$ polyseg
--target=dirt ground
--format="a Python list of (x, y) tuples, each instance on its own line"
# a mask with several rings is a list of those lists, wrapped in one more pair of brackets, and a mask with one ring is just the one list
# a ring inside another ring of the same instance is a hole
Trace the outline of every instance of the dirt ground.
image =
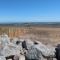
[(25, 26), (21, 27), (20, 25), (20, 27), (10, 26), (6, 27), (8, 26), (2, 26), (4, 27), (0, 26), (0, 35), (2, 33), (6, 33), (8, 35), (12, 37), (17, 36), (18, 37), (29, 38), (33, 40), (37, 40), (40, 41), (46, 45), (50, 45), (55, 46), (58, 44), (60, 44), (60, 27), (52, 27), (46, 26), (42, 25), (44, 26)]
[(39, 41), (48, 46), (52, 46), (53, 47), (57, 46), (57, 43), (58, 45), (60, 41), (58, 41), (60, 40), (56, 41), (54, 39), (46, 37), (47, 38), (43, 37), (38, 36), (40, 35), (29, 34), (25, 34), (21, 36), (20, 37), (20, 38), (29, 39), (33, 40), (34, 42), (35, 40)]

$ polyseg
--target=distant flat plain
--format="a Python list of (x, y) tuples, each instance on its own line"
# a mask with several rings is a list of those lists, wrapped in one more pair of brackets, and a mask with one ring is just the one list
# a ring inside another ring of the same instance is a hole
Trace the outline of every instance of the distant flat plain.
[(23, 36), (23, 38), (28, 38), (34, 40), (38, 40), (47, 45), (48, 44), (55, 45), (59, 43), (60, 43), (60, 23), (13, 23), (11, 24), (0, 24), (0, 34), (5, 33), (9, 35), (9, 37), (12, 37), (10, 38), (15, 37), (19, 37)]

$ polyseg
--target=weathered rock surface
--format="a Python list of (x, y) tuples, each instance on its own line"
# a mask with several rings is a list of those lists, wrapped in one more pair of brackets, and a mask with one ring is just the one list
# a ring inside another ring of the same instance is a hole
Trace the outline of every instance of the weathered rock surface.
[(6, 60), (4, 56), (0, 56), (0, 60)]
[[(10, 37), (9, 39), (8, 35), (4, 34), (0, 36), (0, 59), (4, 59), (3, 60), (5, 59), (3, 58), (11, 55), (15, 55), (14, 59), (18, 59), (18, 56), (20, 60), (25, 60), (25, 56), (26, 57), (29, 59), (33, 59), (42, 60), (44, 58), (54, 58), (55, 54), (55, 48), (51, 47), (52, 48), (49, 48), (40, 42), (38, 41), (32, 41), (29, 39), (22, 39), (14, 37), (12, 41), (10, 43)], [(27, 49), (26, 51), (23, 47), (22, 49), (22, 42), (25, 41), (26, 43)], [(17, 55), (17, 56), (16, 57), (16, 55)], [(1, 58), (1, 56), (2, 56), (2, 57)]]

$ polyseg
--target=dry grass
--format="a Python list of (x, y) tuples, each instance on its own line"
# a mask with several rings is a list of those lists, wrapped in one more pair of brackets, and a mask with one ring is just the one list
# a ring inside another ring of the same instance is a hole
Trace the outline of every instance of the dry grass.
[(17, 36), (18, 37), (23, 35), (24, 36), (27, 38), (29, 38), (33, 40), (38, 40), (42, 42), (47, 45), (48, 44), (57, 45), (55, 44), (60, 43), (60, 28), (58, 28), (52, 27), (54, 28), (50, 27), (46, 27), (42, 26), (43, 27), (39, 26), (33, 26), (29, 27), (31, 26), (27, 27), (26, 26), (24, 27), (20, 27), (10, 26), (6, 27), (8, 26), (2, 26), (4, 27), (0, 26), (0, 34), (5, 33), (6, 33), (11, 37)]

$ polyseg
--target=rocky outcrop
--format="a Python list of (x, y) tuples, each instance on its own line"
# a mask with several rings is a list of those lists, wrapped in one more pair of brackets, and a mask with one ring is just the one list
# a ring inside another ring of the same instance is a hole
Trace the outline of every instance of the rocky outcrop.
[[(15, 37), (13, 38), (12, 41), (10, 42), (10, 38), (8, 37), (8, 35), (4, 34), (2, 36), (0, 36), (0, 58), (1, 58), (1, 56), (4, 56), (2, 58), (6, 57), (11, 55), (14, 55), (14, 60), (18, 60), (19, 59), (19, 60), (25, 60), (25, 59), (36, 59), (36, 60), (42, 60), (42, 58), (46, 58), (47, 59), (48, 58), (48, 59), (51, 59), (52, 58), (53, 60), (54, 56), (55, 56), (55, 48), (53, 50), (52, 47), (51, 48), (46, 47), (45, 45), (38, 41), (32, 41), (28, 39), (20, 39)], [(26, 45), (26, 46), (24, 46), (24, 48), (22, 47), (22, 44), (24, 42), (24, 44), (23, 45)], [(18, 44), (16, 44), (18, 42)], [(25, 48), (27, 48), (26, 50)], [(25, 42), (24, 41), (25, 41)], [(4, 59), (3, 59), (4, 60)]]

